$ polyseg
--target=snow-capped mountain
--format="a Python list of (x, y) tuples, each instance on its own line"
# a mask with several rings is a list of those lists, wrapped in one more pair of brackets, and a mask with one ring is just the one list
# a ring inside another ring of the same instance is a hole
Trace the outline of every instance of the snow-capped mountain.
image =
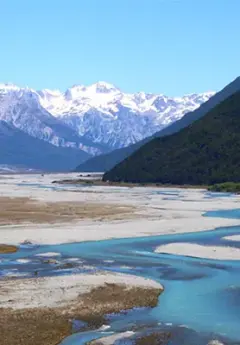
[(170, 98), (166, 96), (141, 92), (133, 94), (124, 93), (113, 85), (103, 82), (99, 82), (89, 86), (76, 85), (63, 92), (56, 90), (46, 90), (37, 91), (27, 88), (21, 88), (14, 85), (4, 84), (0, 85), (0, 119), (9, 123), (31, 135), (57, 146), (72, 147), (79, 148), (91, 154), (96, 154), (129, 145), (149, 136), (181, 118), (186, 112), (193, 111), (212, 96), (215, 92), (208, 92), (200, 94), (192, 94), (181, 97)]
[(80, 149), (89, 153), (94, 154), (103, 152), (102, 147), (99, 146), (90, 141), (80, 137), (76, 131), (65, 123), (52, 115), (41, 105), (39, 95), (34, 90), (27, 88), (20, 88), (14, 85), (8, 84), (0, 85), (0, 119), (13, 126), (34, 137), (48, 142), (56, 146), (59, 146)]
[(111, 149), (123, 147), (136, 142), (155, 133), (175, 121), (181, 118), (186, 112), (193, 111), (212, 96), (215, 92), (208, 92), (201, 94), (193, 94), (180, 97), (172, 98), (162, 95), (150, 94), (142, 92), (134, 94), (123, 93), (120, 89), (110, 84), (103, 82), (99, 82), (88, 87), (79, 85), (68, 88), (64, 94), (59, 91), (43, 90), (38, 92), (41, 105), (57, 118), (59, 118), (77, 131), (81, 135), (96, 143), (103, 143), (109, 146)]

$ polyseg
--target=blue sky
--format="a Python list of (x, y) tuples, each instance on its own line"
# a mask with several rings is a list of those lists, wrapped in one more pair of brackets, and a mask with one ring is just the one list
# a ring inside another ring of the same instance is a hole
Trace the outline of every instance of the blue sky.
[(240, 0), (70, 0), (8, 0), (1, 2), (0, 15), (1, 72), (0, 81), (14, 83), (39, 89), (44, 88), (57, 88), (64, 90), (74, 84), (90, 84), (100, 80), (112, 83), (128, 92), (146, 91), (178, 96), (186, 93), (201, 92), (209, 90), (218, 90), (240, 74)]

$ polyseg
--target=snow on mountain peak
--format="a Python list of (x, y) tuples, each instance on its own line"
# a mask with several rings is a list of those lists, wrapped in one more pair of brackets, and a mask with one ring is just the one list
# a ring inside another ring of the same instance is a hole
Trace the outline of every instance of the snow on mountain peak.
[(0, 83), (0, 93), (7, 92), (15, 90), (19, 90), (21, 88), (11, 83)]
[(44, 108), (48, 110), (51, 114), (65, 122), (73, 128), (76, 129), (81, 136), (87, 135), (90, 140), (108, 145), (112, 148), (116, 148), (128, 145), (149, 136), (182, 117), (186, 112), (193, 111), (204, 102), (208, 100), (214, 93), (193, 94), (180, 97), (168, 97), (162, 94), (156, 94), (140, 92), (134, 94), (123, 92), (112, 84), (101, 81), (88, 86), (80, 85), (75, 85), (68, 89), (63, 93), (57, 93), (50, 97), (42, 97), (40, 92), (40, 102)]
[(113, 85), (112, 84), (101, 81), (91, 85), (90, 88), (92, 88), (96, 90), (96, 92), (101, 93), (118, 92), (120, 92), (120, 90)]
[(70, 88), (67, 89), (65, 93), (65, 97), (69, 98), (74, 99), (81, 97), (90, 97), (96, 94), (97, 93), (101, 93), (120, 92), (115, 86), (109, 83), (103, 82), (98, 82), (88, 86), (80, 85), (74, 85)]
[(57, 121), (77, 132), (79, 136), (92, 143), (102, 145), (108, 149), (111, 149), (123, 147), (149, 136), (182, 117), (186, 113), (194, 110), (211, 97), (215, 93), (211, 92), (199, 94), (193, 94), (180, 97), (168, 97), (162, 94), (154, 94), (141, 92), (135, 93), (125, 93), (110, 83), (101, 81), (88, 86), (80, 85), (75, 85), (63, 92), (56, 90), (45, 89), (38, 91), (28, 88), (22, 88), (12, 84), (0, 84), (0, 118), (5, 121), (12, 123), (18, 127), (39, 138), (44, 138), (52, 143), (66, 142), (57, 135), (53, 129), (44, 125), (45, 118), (52, 118), (51, 122)]

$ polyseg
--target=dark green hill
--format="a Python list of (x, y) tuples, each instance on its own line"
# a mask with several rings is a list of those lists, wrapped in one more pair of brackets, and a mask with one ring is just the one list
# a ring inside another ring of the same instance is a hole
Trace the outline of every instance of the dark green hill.
[(240, 182), (240, 92), (237, 92), (218, 105), (203, 117), (179, 132), (168, 136), (152, 140), (104, 175), (103, 179), (113, 181), (138, 182), (144, 182), (198, 185), (220, 183), (226, 181)]
[(207, 114), (207, 112), (213, 108), (218, 104), (227, 98), (231, 95), (240, 90), (240, 76), (232, 82), (219, 92), (209, 99), (206, 103), (202, 104), (199, 108), (192, 112), (188, 113), (181, 119), (177, 121), (171, 125), (160, 131), (156, 133), (151, 137), (143, 140), (137, 143), (124, 148), (112, 151), (112, 152), (88, 159), (87, 161), (77, 166), (76, 171), (89, 172), (101, 172), (109, 170), (129, 156), (143, 145), (151, 140), (155, 137), (161, 137), (172, 134), (179, 131), (203, 116)]
[(1, 120), (0, 122), (0, 164), (5, 164), (17, 166), (19, 165), (27, 167), (48, 171), (68, 171), (74, 168), (79, 160), (87, 159), (89, 155), (83, 151), (77, 149), (57, 147), (46, 142), (33, 137)]

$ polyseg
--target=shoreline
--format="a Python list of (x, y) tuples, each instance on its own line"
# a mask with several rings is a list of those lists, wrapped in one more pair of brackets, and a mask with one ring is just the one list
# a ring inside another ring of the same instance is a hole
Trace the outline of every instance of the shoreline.
[[(33, 308), (55, 308), (60, 307), (67, 308), (71, 305), (74, 305), (74, 301), (79, 297), (88, 293), (93, 289), (101, 288), (103, 286), (109, 286), (114, 285), (119, 286), (124, 285), (126, 289), (136, 288), (160, 290), (163, 291), (164, 287), (159, 283), (153, 280), (129, 274), (117, 273), (112, 273), (105, 271), (94, 273), (79, 273), (69, 275), (31, 278), (5, 279), (0, 280), (0, 308), (26, 309)], [(8, 293), (6, 296), (4, 292), (7, 287)]]
[(156, 253), (179, 255), (180, 256), (187, 256), (197, 258), (207, 259), (220, 260), (230, 260), (234, 261), (236, 260), (240, 260), (240, 249), (228, 246), (215, 246), (203, 245), (188, 243), (180, 242), (182, 243), (172, 243), (164, 245), (158, 246), (155, 250)]
[[(44, 224), (28, 224), (5, 226), (1, 226), (0, 231), (1, 237), (1, 241), (4, 245), (15, 246), (19, 246), (25, 242), (28, 242), (35, 245), (52, 245), (76, 243), (92, 241), (98, 241), (116, 239), (138, 238), (167, 235), (190, 233), (213, 230), (217, 228), (235, 226), (240, 226), (240, 221), (232, 219), (224, 219), (213, 217), (206, 218), (198, 217), (200, 218), (185, 219), (184, 224), (178, 223), (182, 220), (177, 218), (168, 223), (164, 220), (149, 220), (143, 219), (135, 220), (129, 220), (125, 222), (119, 221), (114, 221), (106, 223), (83, 222), (64, 225), (66, 224), (57, 223), (52, 225)], [(141, 227), (138, 226), (141, 221)], [(131, 227), (131, 232), (128, 231)]]
[[(48, 245), (127, 238), (131, 238), (190, 233), (211, 230), (221, 227), (240, 226), (240, 220), (215, 217), (203, 217), (204, 213), (210, 210), (221, 210), (238, 208), (239, 197), (223, 198), (215, 195), (213, 199), (206, 197), (206, 191), (198, 189), (163, 188), (147, 186), (132, 188), (124, 188), (117, 186), (79, 186), (77, 190), (65, 189), (52, 189), (52, 176), (31, 175), (31, 179), (25, 176), (16, 176), (0, 180), (0, 198), (8, 199), (10, 212), (13, 205), (19, 212), (20, 222), (15, 219), (14, 224), (0, 225), (1, 243), (15, 246), (26, 243), (40, 245)], [(13, 278), (0, 279), (0, 326), (5, 327), (1, 332), (6, 338), (4, 345), (18, 345), (18, 337), (22, 335), (24, 345), (42, 345), (43, 339), (36, 338), (36, 327), (43, 330), (42, 334), (49, 339), (47, 345), (56, 345), (72, 332), (70, 320), (76, 318), (89, 323), (93, 328), (103, 324), (105, 314), (141, 306), (155, 307), (163, 287), (154, 280), (148, 280), (148, 287), (144, 278), (127, 274), (112, 274), (101, 272), (96, 274), (74, 274), (41, 278)], [(188, 256), (203, 257), (210, 255), (207, 246), (199, 246), (194, 248), (188, 243), (183, 254)], [(46, 221), (38, 211), (40, 204), (44, 213), (51, 203), (53, 207), (50, 213), (52, 222)], [(225, 247), (224, 251), (213, 252), (224, 260), (224, 255), (231, 255), (229, 248)], [(48, 256), (55, 254), (55, 249), (46, 250)], [(29, 222), (28, 213), (31, 213), (35, 222)], [(23, 209), (21, 204), (22, 200), (28, 200)], [(34, 199), (34, 206), (28, 201)], [(16, 333), (11, 333), (12, 329), (17, 329)], [(5, 217), (10, 215), (7, 210)], [(81, 207), (75, 210), (76, 205)], [(16, 338), (9, 339), (10, 335)], [(29, 324), (28, 330), (25, 325)], [(114, 214), (113, 218), (108, 216)], [(11, 254), (7, 254), (10, 259)]]
[(231, 236), (226, 236), (222, 238), (229, 241), (238, 241), (236, 242), (240, 241), (240, 235), (233, 235)]
[[(118, 274), (111, 274), (103, 272), (95, 275), (86, 274), (82, 274), (67, 276), (10, 280), (0, 280), (0, 323), (1, 345), (15, 345), (22, 343), (25, 345), (42, 345), (43, 343), (47, 345), (54, 345), (58, 344), (68, 336), (74, 333), (72, 329), (72, 320), (79, 320), (85, 323), (85, 329), (94, 329), (99, 327), (105, 323), (105, 314), (116, 313), (131, 309), (135, 307), (147, 307), (152, 308), (156, 306), (158, 302), (158, 298), (163, 291), (162, 285), (151, 280), (130, 275)], [(4, 291), (8, 291), (7, 297)]]
[[(54, 175), (31, 175), (31, 177), (22, 175), (6, 176), (0, 183), (0, 199), (11, 200), (4, 219), (9, 218), (9, 210), (18, 208), (19, 214), (13, 214), (16, 223), (0, 226), (1, 244), (18, 245), (27, 241), (37, 244), (58, 244), (124, 238), (129, 238), (153, 236), (166, 234), (185, 233), (212, 230), (216, 228), (240, 225), (240, 220), (214, 217), (203, 217), (204, 213), (210, 210), (233, 209), (239, 207), (239, 196), (234, 196), (222, 198), (216, 195), (213, 199), (207, 198), (204, 190), (186, 189), (176, 189), (141, 187), (131, 188), (95, 186), (85, 187), (80, 186), (77, 190), (53, 190), (51, 186)], [(26, 204), (21, 206), (21, 200), (27, 200)], [(34, 224), (29, 222), (29, 218), (34, 220)], [(69, 175), (61, 174), (62, 179)], [(72, 179), (77, 175), (70, 174)]]
[(127, 182), (105, 181), (101, 179), (96, 177), (94, 179), (94, 175), (90, 173), (85, 176), (80, 174), (79, 176), (80, 178), (69, 179), (57, 180), (52, 181), (53, 184), (66, 185), (82, 185), (89, 186), (122, 187), (134, 188), (137, 187), (153, 187), (157, 188), (180, 189), (187, 189), (204, 190), (210, 192), (221, 193), (225, 193), (239, 195), (240, 193), (240, 183), (232, 182), (224, 182), (215, 184), (207, 185), (198, 185), (176, 184), (164, 183), (138, 182)]
[(94, 179), (88, 178), (86, 175), (86, 178), (65, 179), (61, 180), (54, 180), (53, 179), (52, 184), (66, 185), (90, 185), (94, 186), (117, 187), (127, 187), (131, 188), (138, 187), (149, 187), (162, 188), (177, 189), (175, 188), (182, 189), (190, 189), (207, 190), (208, 186), (204, 185), (175, 185), (171, 184), (153, 183), (140, 183), (122, 182), (118, 182), (104, 181), (101, 179)]

